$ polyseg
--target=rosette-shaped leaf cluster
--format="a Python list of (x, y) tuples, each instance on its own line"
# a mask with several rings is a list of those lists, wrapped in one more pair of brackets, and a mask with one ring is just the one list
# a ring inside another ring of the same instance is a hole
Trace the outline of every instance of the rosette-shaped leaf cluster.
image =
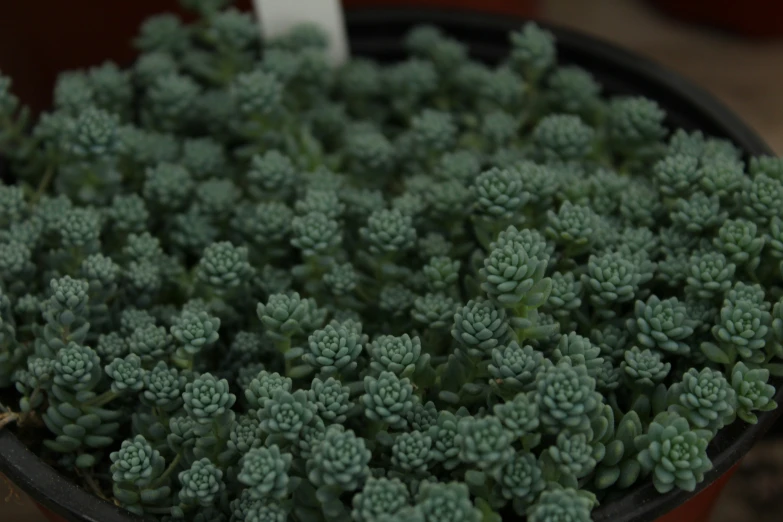
[(514, 397), (519, 391), (530, 391), (534, 389), (538, 375), (546, 369), (546, 360), (543, 354), (528, 345), (521, 346), (515, 340), (507, 345), (493, 348), (491, 354), (491, 360), (488, 369), (493, 379), (490, 383), (503, 397)]
[(760, 262), (760, 255), (765, 243), (763, 236), (759, 236), (757, 225), (752, 221), (744, 219), (733, 220), (729, 219), (723, 223), (713, 241), (715, 247), (726, 255), (731, 262), (738, 266), (745, 267), (751, 272), (757, 268)]
[(231, 94), (239, 114), (249, 120), (262, 119), (279, 110), (282, 96), (282, 86), (276, 76), (263, 70), (256, 70), (251, 72), (241, 74), (236, 77), (231, 87)]
[(655, 100), (639, 96), (626, 96), (613, 98), (609, 105), (607, 117), (608, 134), (613, 145), (624, 152), (637, 147), (643, 148), (654, 144), (666, 135), (666, 130), (663, 124), (665, 113)]
[(198, 266), (198, 277), (205, 283), (219, 292), (235, 288), (246, 283), (253, 274), (253, 269), (248, 260), (248, 248), (243, 246), (235, 246), (229, 242), (216, 242), (205, 249)]
[(193, 108), (201, 90), (197, 83), (189, 77), (175, 72), (158, 78), (152, 83), (147, 91), (147, 98), (142, 117), (151, 127), (163, 131), (174, 131), (179, 130), (184, 122), (193, 117)]
[(106, 375), (111, 379), (111, 391), (118, 395), (134, 393), (140, 391), (144, 385), (143, 379), (145, 374), (142, 364), (141, 358), (134, 354), (130, 354), (123, 358), (118, 358), (113, 360), (109, 365), (105, 366)]
[(589, 498), (580, 494), (577, 490), (570, 488), (552, 489), (543, 491), (535, 503), (528, 509), (527, 514), (529, 522), (549, 522), (555, 520), (567, 520), (571, 522), (589, 522), (591, 518), (590, 513), (593, 506)]
[(359, 274), (351, 263), (344, 263), (340, 264), (334, 263), (328, 272), (324, 274), (323, 281), (330, 292), (336, 297), (340, 297), (349, 295), (356, 290), (359, 283)]
[(457, 426), (457, 445), (459, 449), (459, 457), (463, 462), (477, 467), (483, 470), (491, 471), (499, 467), (513, 455), (514, 451), (512, 445), (514, 433), (504, 425), (497, 416), (487, 416), (482, 418), (468, 417), (460, 419)]
[(112, 203), (106, 210), (106, 215), (114, 231), (122, 234), (131, 233), (139, 233), (147, 229), (150, 215), (143, 198), (137, 194), (125, 195), (117, 195), (112, 199)]
[(383, 257), (392, 256), (407, 251), (415, 245), (416, 233), (411, 217), (403, 214), (398, 210), (381, 209), (372, 213), (368, 218), (366, 226), (360, 229), (360, 235), (367, 244), (370, 252), (375, 255)]
[(545, 471), (549, 471), (547, 467), (559, 474), (561, 481), (575, 484), (577, 480), (586, 476), (594, 470), (597, 464), (604, 456), (605, 448), (601, 445), (595, 445), (591, 444), (592, 435), (582, 433), (572, 434), (568, 432), (561, 432), (557, 437), (555, 445), (549, 447), (543, 455)]
[(383, 176), (390, 172), (396, 162), (395, 148), (386, 136), (374, 129), (368, 129), (368, 132), (349, 132), (345, 138), (346, 142), (345, 149), (350, 171), (354, 174), (360, 176), (369, 176), (373, 174), (377, 176)]
[(36, 350), (41, 356), (54, 357), (55, 353), (69, 342), (81, 343), (85, 341), (90, 326), (87, 320), (87, 308), (89, 301), (89, 283), (81, 279), (74, 279), (69, 276), (50, 280), (51, 296), (41, 303), (41, 311), (45, 324), (42, 338), (36, 338)]
[(419, 475), (424, 474), (433, 458), (432, 449), (432, 438), (424, 432), (416, 431), (412, 431), (401, 434), (395, 439), (391, 449), (391, 462), (394, 469), (406, 475), (410, 474)]
[(426, 278), (428, 287), (431, 292), (445, 292), (447, 293), (456, 289), (459, 283), (459, 276), (461, 264), (459, 260), (455, 260), (447, 256), (438, 256), (430, 258), (428, 263), (421, 269)]
[(324, 214), (331, 219), (339, 219), (345, 210), (345, 205), (339, 197), (335, 190), (312, 188), (308, 188), (303, 197), (295, 202), (294, 208), (297, 214), (301, 215), (305, 215), (312, 212), (319, 212)]
[(624, 353), (624, 359), (620, 366), (626, 380), (631, 387), (642, 390), (650, 390), (662, 382), (669, 374), (671, 370), (671, 362), (664, 362), (662, 353), (654, 349), (644, 348), (643, 350), (635, 346)]
[(424, 481), (419, 488), (416, 498), (416, 505), (423, 515), (425, 520), (437, 519), (439, 518), (456, 522), (478, 522), (483, 519), (481, 512), (472, 502), (466, 485), (458, 482), (436, 482)]
[(360, 335), (344, 326), (328, 324), (322, 329), (317, 330), (310, 335), (308, 339), (309, 351), (302, 355), (302, 361), (328, 375), (349, 373), (357, 368), (357, 359), (362, 351), (361, 339)]
[(309, 401), (307, 392), (303, 390), (298, 390), (292, 393), (284, 390), (277, 390), (271, 399), (265, 401), (264, 406), (257, 412), (261, 428), (269, 437), (268, 441), (281, 439), (291, 442), (295, 442), (304, 426), (310, 424), (317, 411), (315, 404)]
[(373, 522), (383, 515), (395, 515), (410, 504), (410, 494), (406, 485), (399, 478), (381, 478), (369, 477), (362, 490), (354, 495), (352, 502), (352, 517), (357, 522)]
[(757, 306), (762, 310), (769, 311), (771, 306), (766, 300), (766, 291), (758, 284), (748, 284), (738, 280), (734, 285), (725, 295), (724, 304), (727, 302), (736, 304), (742, 301), (746, 301)]
[(209, 346), (215, 343), (219, 338), (218, 330), (220, 326), (220, 319), (211, 315), (205, 311), (197, 312), (186, 310), (180, 314), (170, 329), (171, 334), (179, 343), (176, 356), (178, 360), (186, 360), (196, 355)]
[(661, 350), (668, 353), (679, 355), (687, 355), (690, 351), (690, 347), (686, 340), (693, 334), (696, 322), (690, 318), (687, 307), (675, 297), (661, 300), (653, 294), (646, 302), (636, 301), (634, 308), (635, 318), (628, 321), (629, 330), (636, 332), (636, 341), (641, 347)]
[(533, 23), (526, 23), (522, 28), (510, 34), (509, 39), (512, 47), (510, 59), (513, 66), (522, 72), (529, 81), (534, 81), (555, 62), (557, 53), (553, 34)]
[(511, 502), (514, 510), (518, 515), (523, 516), (530, 505), (545, 487), (541, 466), (532, 453), (525, 451), (518, 451), (514, 456), (504, 463), (497, 473), (498, 481), (496, 488), (504, 499)]
[(702, 300), (712, 300), (730, 289), (736, 269), (736, 265), (730, 262), (723, 253), (711, 252), (692, 255), (690, 261), (690, 267), (686, 281), (686, 290)]
[(239, 459), (239, 455), (244, 455), (248, 453), (250, 449), (261, 447), (264, 443), (264, 436), (260, 426), (260, 422), (255, 416), (248, 414), (240, 417), (231, 427), (229, 438), (226, 442), (227, 451), (218, 458), (224, 461)]
[(428, 293), (425, 295), (414, 299), (411, 315), (415, 322), (431, 329), (445, 329), (451, 324), (458, 306), (457, 302), (451, 297), (442, 293)]
[(547, 302), (543, 305), (542, 309), (558, 318), (567, 319), (575, 310), (579, 309), (582, 303), (583, 287), (581, 281), (571, 272), (562, 273), (557, 271), (551, 276), (552, 286)]
[(364, 394), (360, 397), (365, 409), (365, 414), (370, 420), (388, 425), (394, 428), (404, 428), (407, 422), (405, 418), (412, 408), (415, 398), (412, 385), (409, 378), (400, 378), (392, 372), (384, 371), (378, 377), (366, 376), (364, 380)]
[(109, 455), (111, 462), (110, 470), (113, 486), (113, 494), (123, 507), (138, 515), (143, 515), (146, 508), (152, 508), (165, 505), (171, 494), (171, 487), (163, 475), (165, 468), (165, 460), (157, 450), (153, 449), (143, 436), (137, 434), (135, 438), (124, 440), (119, 450)]
[(514, 308), (520, 306), (535, 308), (542, 305), (548, 296), (551, 285), (551, 279), (544, 277), (549, 259), (548, 248), (543, 238), (537, 237), (533, 234), (524, 234), (512, 226), (500, 234), (496, 242), (492, 243), (490, 253), (485, 259), (479, 273), (482, 282), (481, 287), (492, 299), (505, 308)]
[(120, 145), (118, 134), (119, 119), (116, 115), (95, 107), (88, 107), (77, 116), (69, 134), (65, 139), (64, 145), (68, 153), (81, 160), (97, 160), (113, 157), (119, 150)]
[(641, 277), (638, 266), (624, 253), (616, 251), (597, 255), (591, 255), (588, 261), (587, 273), (582, 276), (582, 283), (592, 305), (596, 307), (600, 313), (608, 318), (615, 316), (612, 307), (632, 300), (639, 288)]
[(457, 126), (451, 114), (442, 111), (426, 109), (412, 118), (410, 128), (411, 138), (415, 153), (422, 158), (432, 158), (452, 148), (455, 142), (457, 133)]
[(145, 181), (143, 189), (143, 194), (146, 201), (152, 204), (155, 208), (181, 210), (186, 205), (195, 185), (191, 174), (184, 166), (173, 163), (161, 163), (153, 168), (147, 168), (145, 175)]
[(340, 426), (331, 426), (327, 430), (321, 443), (315, 446), (311, 455), (307, 462), (308, 479), (317, 487), (327, 486), (337, 488), (340, 492), (356, 490), (366, 481), (370, 474), (369, 462), (371, 458), (371, 454), (363, 439), (359, 437), (351, 430), (345, 430)]
[(92, 451), (111, 445), (118, 430), (121, 412), (102, 408), (95, 390), (103, 376), (99, 355), (91, 348), (70, 342), (58, 350), (54, 359), (52, 385), (48, 406), (42, 417), (48, 429), (54, 434), (54, 439), (44, 439), (44, 445), (53, 451), (66, 454), (80, 452), (73, 463), (78, 467), (85, 468), (93, 466), (97, 460)]
[(156, 362), (164, 358), (171, 350), (173, 337), (168, 333), (164, 327), (152, 325), (137, 327), (126, 341), (128, 350), (133, 354), (141, 358), (141, 360), (146, 366), (150, 366)]
[(566, 360), (573, 366), (583, 366), (591, 377), (597, 378), (605, 361), (601, 355), (600, 348), (592, 344), (589, 339), (573, 332), (567, 335), (562, 335), (552, 354), (552, 358), (554, 362), (558, 362)]
[(435, 460), (447, 470), (453, 469), (460, 464), (459, 454), (460, 450), (458, 443), (458, 426), (459, 420), (467, 415), (467, 410), (458, 410), (456, 415), (450, 411), (444, 410), (439, 412), (437, 420), (435, 424), (429, 428), (428, 433), (433, 441), (432, 453)]
[(253, 246), (267, 250), (268, 258), (274, 258), (285, 253), (287, 248), (287, 241), (291, 233), (294, 214), (290, 207), (280, 201), (263, 201), (256, 204), (240, 207), (232, 220), (232, 227)]
[(270, 373), (265, 370), (261, 370), (256, 377), (251, 380), (249, 384), (244, 390), (245, 398), (250, 410), (259, 410), (263, 408), (267, 401), (271, 399), (280, 389), (290, 393), (293, 386), (292, 380), (277, 373)]
[(143, 390), (140, 396), (140, 400), (146, 405), (152, 408), (157, 408), (165, 412), (173, 412), (179, 409), (182, 404), (182, 393), (185, 388), (187, 378), (174, 368), (169, 368), (164, 361), (159, 361), (152, 369), (144, 373), (143, 378)]
[(668, 197), (678, 197), (691, 195), (696, 190), (703, 175), (703, 171), (699, 167), (699, 161), (697, 157), (685, 154), (674, 154), (666, 157), (656, 163), (653, 171), (657, 185), (662, 194)]
[(670, 410), (678, 414), (685, 419), (696, 429), (706, 430), (714, 434), (725, 425), (733, 420), (737, 404), (736, 393), (727, 379), (721, 372), (710, 368), (705, 368), (700, 371), (695, 368), (691, 368), (683, 375), (681, 380), (670, 387), (668, 393), (668, 401), (670, 405)]
[(332, 254), (342, 243), (343, 239), (341, 227), (337, 221), (320, 212), (311, 212), (303, 216), (297, 216), (292, 221), (292, 235), (291, 244), (302, 252), (303, 256), (308, 257), (327, 256)]
[(383, 312), (388, 313), (393, 317), (407, 316), (417, 296), (407, 287), (398, 283), (390, 283), (383, 286), (380, 291), (378, 297), (378, 306)]
[(690, 427), (687, 419), (671, 412), (663, 412), (654, 418), (647, 433), (636, 438), (635, 445), (639, 451), (638, 460), (644, 470), (652, 475), (653, 484), (660, 493), (665, 493), (675, 488), (690, 491), (695, 490), (697, 484), (703, 480), (705, 472), (712, 468), (712, 464), (706, 452), (710, 437), (701, 432)]
[(237, 476), (238, 481), (247, 487), (248, 495), (251, 499), (262, 500), (275, 500), (284, 498), (288, 495), (289, 473), (293, 455), (287, 453), (283, 453), (277, 445), (270, 445), (266, 447), (253, 448), (243, 455), (240, 464), (240, 471)]
[(587, 370), (584, 366), (574, 366), (568, 361), (564, 360), (555, 365), (550, 365), (543, 369), (536, 377), (535, 385), (537, 393), (536, 400), (539, 408), (542, 431), (548, 434), (556, 434), (563, 430), (568, 430), (575, 433), (588, 431), (593, 417), (598, 413), (603, 401), (602, 395), (595, 391), (596, 385), (595, 379), (589, 376)]
[(370, 367), (378, 376), (385, 371), (391, 372), (402, 378), (412, 376), (416, 370), (420, 361), (425, 362), (429, 357), (422, 358), (422, 347), (419, 337), (410, 337), (407, 333), (401, 336), (381, 335), (372, 341), (367, 347), (370, 357)]
[(258, 303), (257, 308), (257, 314), (266, 330), (267, 335), (275, 339), (288, 339), (294, 335), (302, 332), (302, 326), (309, 311), (308, 301), (302, 299), (297, 292), (270, 295), (266, 303)]
[(652, 227), (654, 226), (663, 210), (661, 199), (658, 193), (652, 185), (642, 182), (637, 184), (633, 184), (627, 187), (619, 204), (619, 209), (621, 216), (635, 226), (643, 226)]
[(426, 403), (416, 402), (406, 416), (406, 419), (410, 427), (414, 430), (426, 432), (431, 428), (437, 424), (439, 413), (433, 401), (429, 401)]
[(591, 341), (599, 347), (604, 358), (609, 359), (616, 362), (622, 359), (624, 353), (628, 347), (630, 336), (626, 328), (621, 328), (617, 325), (612, 323), (607, 323), (601, 328), (593, 329), (590, 334)]
[(520, 392), (511, 400), (501, 404), (496, 404), (493, 408), (494, 415), (499, 419), (506, 429), (510, 431), (514, 437), (523, 440), (523, 444), (529, 449), (537, 445), (540, 439), (538, 432), (538, 428), (540, 423), (538, 416), (538, 405), (531, 393)]
[(732, 158), (720, 158), (722, 159), (707, 162), (701, 166), (702, 175), (700, 181), (701, 189), (708, 195), (718, 195), (722, 201), (730, 202), (740, 190), (743, 186), (746, 180), (745, 164)]
[(493, 168), (483, 172), (474, 179), (471, 186), (474, 210), (478, 216), (489, 221), (498, 223), (511, 222), (524, 206), (528, 198), (523, 189), (523, 183), (518, 171), (513, 169), (505, 169)]
[(554, 109), (560, 112), (588, 116), (600, 105), (599, 95), (602, 88), (589, 71), (577, 66), (568, 65), (559, 67), (550, 74), (546, 82), (547, 97)]
[(180, 505), (184, 508), (201, 506), (206, 507), (213, 505), (221, 492), (226, 488), (223, 479), (223, 471), (208, 459), (204, 458), (196, 461), (186, 470), (180, 472), (178, 479), (182, 487), (179, 492)]
[(544, 117), (533, 130), (532, 137), (534, 145), (543, 158), (549, 160), (574, 161), (583, 159), (591, 152), (595, 136), (595, 131), (581, 120), (579, 116), (568, 114), (555, 114)]
[(741, 188), (735, 195), (737, 203), (747, 217), (758, 224), (765, 225), (772, 219), (776, 217), (781, 218), (780, 204), (783, 204), (783, 180), (772, 178), (764, 174), (759, 174), (751, 179), (745, 178)]
[(577, 255), (588, 250), (595, 240), (600, 223), (598, 216), (593, 209), (585, 205), (575, 205), (568, 201), (564, 201), (557, 212), (550, 210), (547, 215), (548, 225), (546, 229), (547, 234), (556, 242), (564, 246), (566, 252), (572, 256)]
[(476, 301), (471, 299), (466, 305), (458, 309), (454, 315), (454, 322), (451, 332), (453, 337), (471, 357), (479, 358), (487, 354), (491, 354), (495, 348), (506, 345), (510, 338), (510, 328), (505, 308), (497, 306), (494, 302), (487, 300)]
[(701, 192), (697, 192), (687, 199), (682, 198), (677, 200), (675, 208), (670, 215), (674, 224), (690, 233), (697, 235), (708, 232), (723, 225), (727, 217), (727, 211), (721, 210), (720, 201), (717, 195), (708, 196)]
[(182, 397), (184, 402), (184, 408), (188, 416), (200, 424), (207, 424), (218, 423), (231, 413), (231, 408), (236, 400), (235, 395), (229, 391), (229, 383), (224, 379), (218, 379), (210, 374), (206, 373), (186, 384)]
[(736, 412), (738, 417), (751, 424), (756, 424), (758, 419), (754, 411), (769, 411), (775, 409), (777, 405), (773, 398), (775, 394), (775, 387), (768, 383), (769, 371), (765, 369), (751, 369), (742, 362), (738, 362), (731, 371), (731, 385), (736, 394), (737, 402)]
[(0, 245), (0, 280), (8, 290), (9, 293), (22, 293), (23, 289), (19, 287), (21, 282), (29, 278), (34, 271), (35, 267), (32, 261), (32, 251), (25, 245), (16, 241), (11, 241)]
[(748, 300), (739, 300), (733, 303), (727, 299), (721, 309), (717, 323), (712, 328), (712, 333), (716, 343), (705, 342), (700, 346), (707, 358), (715, 362), (726, 364), (731, 364), (738, 358), (749, 364), (760, 364), (765, 362), (767, 355), (765, 350), (772, 320), (772, 315), (760, 305)]
[(315, 406), (317, 414), (325, 423), (334, 424), (341, 424), (347, 419), (346, 415), (353, 406), (350, 397), (350, 389), (331, 376), (324, 381), (314, 378), (307, 393), (307, 397), (310, 404)]
[(274, 196), (281, 197), (287, 196), (295, 187), (298, 172), (291, 159), (278, 150), (272, 149), (261, 155), (255, 155), (251, 158), (250, 167), (247, 173), (247, 178), (251, 193), (264, 200), (275, 200)]

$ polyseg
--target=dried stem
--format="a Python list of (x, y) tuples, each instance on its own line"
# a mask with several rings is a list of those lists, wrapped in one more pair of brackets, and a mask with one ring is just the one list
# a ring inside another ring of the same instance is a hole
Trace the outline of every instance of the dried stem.
[(101, 489), (99, 485), (94, 479), (91, 472), (84, 471), (80, 473), (81, 478), (83, 478), (85, 482), (90, 489), (95, 495), (104, 500), (109, 501), (109, 498), (105, 496)]

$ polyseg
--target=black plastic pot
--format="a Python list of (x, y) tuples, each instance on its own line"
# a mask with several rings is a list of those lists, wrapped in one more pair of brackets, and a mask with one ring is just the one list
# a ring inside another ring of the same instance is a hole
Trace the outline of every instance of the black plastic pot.
[[(760, 137), (713, 97), (677, 75), (639, 56), (593, 38), (564, 29), (550, 26), (557, 38), (560, 62), (579, 65), (591, 71), (610, 94), (637, 94), (655, 99), (668, 113), (668, 125), (693, 130), (698, 129), (707, 134), (731, 140), (748, 155), (771, 154), (770, 149)], [(425, 23), (436, 25), (467, 44), (474, 58), (493, 63), (505, 58), (508, 51), (508, 32), (521, 26), (522, 20), (473, 12), (402, 9), (365, 9), (347, 12), (347, 22), (352, 53), (384, 61), (403, 59), (402, 37), (414, 24)], [(10, 430), (0, 431), (0, 470), (38, 503), (69, 521), (110, 522), (132, 522), (141, 520), (73, 485), (27, 449)], [(739, 421), (721, 432), (712, 443), (710, 453), (714, 466), (697, 492), (691, 493), (677, 490), (665, 495), (658, 494), (650, 481), (641, 483), (621, 499), (606, 503), (593, 513), (594, 521), (619, 522), (648, 522), (674, 510), (732, 469), (779, 417), (778, 410), (760, 415), (758, 425), (751, 426)], [(778, 386), (777, 403), (783, 403), (783, 386)], [(683, 522), (695, 520), (683, 518)]]

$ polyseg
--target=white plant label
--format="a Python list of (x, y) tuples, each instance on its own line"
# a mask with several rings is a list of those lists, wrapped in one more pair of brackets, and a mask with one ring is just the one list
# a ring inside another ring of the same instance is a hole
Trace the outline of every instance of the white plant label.
[(261, 28), (263, 38), (272, 38), (283, 34), (293, 26), (303, 23), (315, 23), (322, 27), (329, 36), (330, 43), (329, 54), (333, 65), (340, 65), (347, 60), (349, 53), (343, 13), (340, 0), (253, 0), (256, 12)]

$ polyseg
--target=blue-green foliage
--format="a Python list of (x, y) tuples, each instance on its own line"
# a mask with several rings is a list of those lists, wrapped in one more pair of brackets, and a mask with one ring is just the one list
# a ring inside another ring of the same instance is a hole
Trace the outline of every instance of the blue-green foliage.
[(607, 504), (643, 480), (662, 492), (695, 489), (712, 465), (706, 452), (713, 438), (734, 421), (754, 424), (775, 406), (783, 365), (783, 160), (769, 156), (750, 158), (726, 140), (668, 127), (669, 118), (657, 101), (636, 95), (607, 97), (592, 71), (559, 62), (554, 35), (530, 22), (509, 35), (509, 57), (495, 67), (471, 59), (471, 49), (435, 26), (416, 27), (403, 41), (409, 57), (389, 65), (357, 57), (334, 69), (327, 58), (328, 36), (316, 26), (302, 26), (262, 43), (254, 20), (224, 0), (180, 0), (198, 18), (193, 24), (167, 13), (144, 22), (133, 44), (142, 54), (128, 71), (110, 62), (58, 77), (52, 110), (34, 122), (0, 74), (0, 151), (15, 178), (0, 185), (0, 389), (18, 395), (18, 404), (0, 413), (0, 430), (11, 424), (35, 452), (135, 514), (175, 522), (345, 521), (474, 522), (526, 517), (530, 522), (587, 522), (598, 501)]

